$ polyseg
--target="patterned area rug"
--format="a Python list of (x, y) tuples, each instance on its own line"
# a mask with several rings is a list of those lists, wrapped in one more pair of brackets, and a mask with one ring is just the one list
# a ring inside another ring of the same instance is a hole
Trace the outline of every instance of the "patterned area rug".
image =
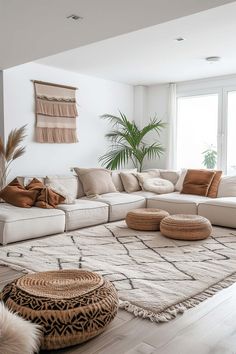
[(117, 222), (62, 234), (19, 243), (0, 248), (0, 264), (7, 265), (15, 269), (23, 269), (28, 272), (74, 268), (81, 268), (95, 271), (102, 275), (112, 282), (118, 290), (122, 308), (138, 316), (159, 322), (170, 320), (183, 311), (196, 305), (207, 298), (236, 281), (236, 230), (214, 227), (213, 236), (204, 241), (177, 241), (165, 238), (158, 232), (148, 232), (129, 230), (124, 222)]

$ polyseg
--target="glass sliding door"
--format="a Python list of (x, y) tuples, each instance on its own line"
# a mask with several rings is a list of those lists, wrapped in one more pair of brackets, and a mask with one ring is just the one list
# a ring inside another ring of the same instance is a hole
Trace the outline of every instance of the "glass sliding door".
[(206, 168), (213, 169), (217, 167), (217, 144), (218, 122), (218, 94), (206, 94), (197, 96), (179, 97), (177, 101), (177, 168)]
[(227, 97), (227, 149), (227, 174), (230, 175), (235, 175), (236, 173), (236, 91), (229, 91)]

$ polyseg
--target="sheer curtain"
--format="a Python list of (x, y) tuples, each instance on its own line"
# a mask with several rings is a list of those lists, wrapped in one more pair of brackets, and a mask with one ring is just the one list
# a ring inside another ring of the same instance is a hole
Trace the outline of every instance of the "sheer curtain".
[(167, 168), (170, 169), (176, 169), (176, 155), (177, 143), (176, 139), (177, 133), (177, 117), (176, 96), (176, 84), (172, 82), (169, 86), (169, 92), (168, 113), (168, 138), (167, 151), (166, 149), (167, 155)]

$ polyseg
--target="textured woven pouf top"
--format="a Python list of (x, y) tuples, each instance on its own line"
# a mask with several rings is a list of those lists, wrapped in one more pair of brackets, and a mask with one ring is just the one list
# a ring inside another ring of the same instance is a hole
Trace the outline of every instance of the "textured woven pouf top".
[(212, 227), (210, 221), (204, 217), (197, 215), (191, 215), (175, 214), (177, 215), (172, 215), (165, 218), (161, 221), (160, 228), (162, 234), (167, 237), (175, 239), (184, 240), (199, 240), (207, 238), (212, 233)]
[(138, 230), (149, 231), (155, 231), (160, 230), (160, 223), (163, 218), (169, 215), (169, 213), (165, 211), (160, 209), (150, 208), (142, 208), (140, 209), (134, 209), (127, 213), (126, 220), (127, 226), (132, 229)]
[(42, 349), (57, 349), (81, 343), (101, 333), (116, 315), (118, 308), (118, 298), (117, 293), (113, 285), (97, 274), (92, 272), (81, 270), (62, 270), (60, 271), (52, 271), (26, 275), (5, 286), (1, 294), (1, 300), (6, 304), (8, 308), (17, 313), (24, 318), (42, 326), (43, 336), (41, 346)]

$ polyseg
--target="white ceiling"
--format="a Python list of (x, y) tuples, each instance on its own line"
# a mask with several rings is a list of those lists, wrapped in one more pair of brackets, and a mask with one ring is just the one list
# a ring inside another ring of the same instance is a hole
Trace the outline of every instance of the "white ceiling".
[[(101, 40), (140, 29), (207, 9), (234, 1), (232, 0), (113, 0), (0, 0), (0, 69), (4, 69), (27, 62)], [(80, 15), (84, 17), (81, 23), (71, 21), (65, 18), (72, 13)]]
[[(41, 63), (54, 66), (73, 71), (131, 84), (136, 85), (142, 84), (147, 85), (158, 83), (181, 81), (214, 76), (236, 73), (236, 2), (161, 24), (85, 46), (38, 61)], [(214, 64), (209, 64), (203, 59), (208, 56), (221, 56), (223, 60)], [(180, 36), (187, 39), (182, 42), (177, 42), (173, 39)]]

